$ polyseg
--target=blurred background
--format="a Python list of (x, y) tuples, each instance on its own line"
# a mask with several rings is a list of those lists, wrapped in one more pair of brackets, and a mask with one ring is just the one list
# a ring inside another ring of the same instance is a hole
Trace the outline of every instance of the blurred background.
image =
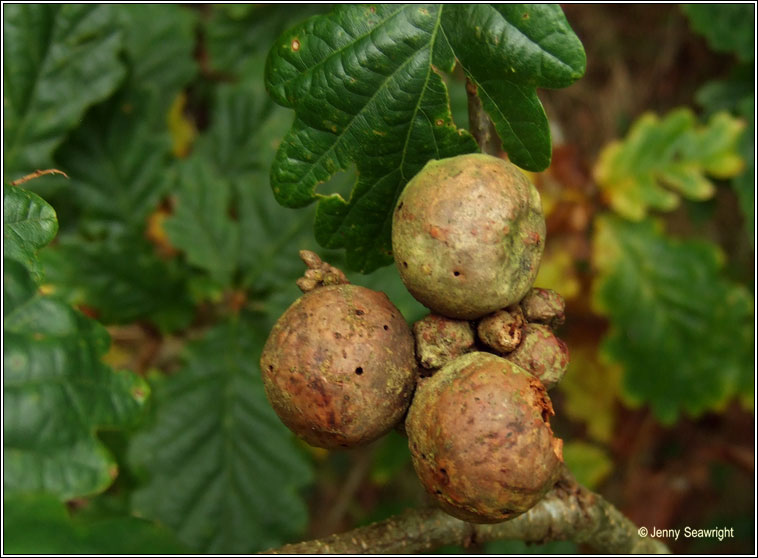
[[(4, 7), (5, 60), (37, 64), (52, 96), (80, 98), (81, 117), (48, 150), (51, 164), (70, 177), (48, 176), (24, 184), (56, 208), (61, 229), (54, 243), (40, 252), (44, 273), (42, 289), (105, 324), (113, 342), (104, 358), (112, 368), (131, 370), (147, 380), (151, 391), (146, 411), (127, 426), (97, 429), (97, 438), (112, 456), (113, 480), (106, 488), (71, 496), (53, 490), (31, 496), (11, 485), (15, 514), (4, 527), (17, 549), (109, 553), (132, 540), (130, 551), (245, 553), (342, 531), (429, 503), (412, 469), (405, 438), (395, 432), (366, 448), (329, 452), (300, 444), (280, 425), (265, 401), (257, 374), (257, 359), (272, 323), (300, 293), (293, 282), (304, 271), (296, 251), (311, 248), (335, 266), (344, 265), (344, 253), (318, 247), (313, 234), (314, 207), (295, 210), (278, 207), (269, 189), (268, 170), (278, 144), (294, 119), (291, 111), (274, 105), (262, 87), (267, 50), (282, 31), (309, 16), (329, 11), (327, 5), (219, 5), (101, 5), (74, 18), (65, 6)], [(568, 343), (572, 361), (564, 381), (551, 394), (556, 412), (552, 428), (565, 442), (565, 460), (580, 482), (605, 496), (636, 523), (651, 529), (733, 527), (733, 538), (664, 540), (675, 553), (733, 554), (754, 552), (754, 287), (755, 283), (754, 172), (754, 5), (568, 5), (563, 10), (587, 52), (587, 75), (565, 90), (539, 91), (552, 128), (554, 147), (551, 168), (531, 176), (541, 193), (548, 224), (547, 247), (536, 285), (557, 290), (567, 299), (566, 323), (557, 333)], [(12, 47), (26, 40), (73, 49), (98, 36), (91, 52), (72, 50), (96, 75), (69, 83), (30, 51)], [(347, 271), (350, 281), (387, 292), (410, 323), (422, 317), (426, 310), (409, 296), (391, 265), (365, 276)], [(439, 549), (447, 553), (576, 553), (589, 549), (567, 541), (536, 545), (502, 541), (474, 547)], [(5, 183), (41, 166), (39, 144), (5, 149)], [(467, 127), (465, 83), (459, 71), (447, 78), (455, 123)], [(355, 175), (344, 171), (319, 191), (349, 194)], [(57, 526), (48, 542), (29, 536), (42, 521)], [(138, 538), (118, 521), (137, 517), (146, 531)], [(6, 132), (18, 129), (17, 115), (6, 115)], [(4, 88), (11, 89), (15, 73), (7, 73)]]

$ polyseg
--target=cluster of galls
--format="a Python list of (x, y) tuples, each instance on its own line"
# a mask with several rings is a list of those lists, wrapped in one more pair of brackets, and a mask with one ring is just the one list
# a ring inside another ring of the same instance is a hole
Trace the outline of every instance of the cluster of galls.
[(503, 357), (528, 371), (539, 379), (548, 391), (557, 384), (565, 373), (569, 360), (568, 349), (564, 342), (553, 333), (553, 329), (564, 322), (564, 300), (557, 292), (547, 289), (533, 288), (519, 303), (492, 313), (474, 321), (454, 319), (432, 313), (413, 324), (417, 356), (422, 376), (430, 376), (447, 362), (471, 351), (486, 351)]
[(267, 396), (283, 422), (307, 443), (324, 448), (351, 447), (373, 441), (404, 422), (414, 467), (427, 492), (451, 515), (473, 522), (499, 522), (524, 512), (538, 502), (557, 480), (562, 462), (562, 442), (553, 436), (548, 419), (554, 412), (546, 391), (560, 380), (569, 361), (566, 346), (551, 331), (563, 321), (564, 301), (553, 291), (532, 288), (544, 245), (545, 225), (537, 190), (516, 167), (497, 158), (476, 154), (430, 162), (407, 186), (398, 201), (393, 217), (393, 252), (402, 280), (413, 296), (433, 312), (409, 328), (401, 314), (383, 293), (349, 284), (342, 273), (306, 251), (302, 255), (309, 269), (298, 283), (305, 294), (289, 308), (272, 329), (260, 361)]

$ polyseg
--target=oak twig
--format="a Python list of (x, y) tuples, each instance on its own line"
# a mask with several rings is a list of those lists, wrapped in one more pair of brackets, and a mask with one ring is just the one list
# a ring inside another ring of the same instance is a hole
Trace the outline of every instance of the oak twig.
[(501, 156), (502, 152), (500, 139), (495, 130), (493, 123), (483, 108), (482, 104), (477, 92), (477, 87), (468, 77), (466, 80), (466, 88), (468, 99), (469, 130), (473, 136), (483, 153), (495, 156)]
[(61, 170), (52, 168), (52, 169), (37, 170), (11, 182), (10, 183), (11, 186), (17, 186), (33, 179), (40, 177), (44, 175), (53, 174), (58, 174), (63, 176), (68, 179), (69, 178), (67, 174)]
[(568, 540), (589, 545), (598, 552), (613, 554), (640, 553), (668, 553), (670, 549), (663, 543), (653, 538), (643, 538), (638, 535), (638, 527), (605, 499), (578, 484), (567, 474), (538, 504), (523, 515), (502, 523), (489, 525), (471, 524), (452, 517), (437, 508), (411, 510), (377, 523), (320, 539), (286, 545), (260, 554), (409, 554), (430, 551), (445, 545), (455, 544), (465, 546), (502, 539), (519, 540), (529, 543), (542, 543), (559, 540)]

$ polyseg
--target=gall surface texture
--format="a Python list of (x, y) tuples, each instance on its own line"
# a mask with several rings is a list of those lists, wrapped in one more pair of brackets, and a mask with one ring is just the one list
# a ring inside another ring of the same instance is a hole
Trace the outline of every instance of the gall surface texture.
[(523, 513), (535, 505), (554, 484), (558, 478), (562, 461), (562, 442), (553, 436), (548, 417), (554, 414), (551, 402), (541, 382), (511, 362), (490, 353), (472, 352), (451, 361), (431, 377), (420, 382), (405, 423), (414, 467), (423, 485), (447, 513), (466, 521), (484, 523), (500, 522)]
[(296, 434), (311, 445), (324, 448), (351, 447), (371, 442), (386, 433), (400, 421), (408, 408), (416, 380), (416, 368), (413, 336), (402, 314), (389, 300), (385, 294), (351, 284), (342, 284), (316, 288), (295, 301), (275, 324), (264, 347), (260, 362), (266, 395), (281, 420)]
[(475, 319), (520, 301), (532, 285), (537, 273), (545, 242), (545, 223), (538, 191), (517, 167), (496, 157), (482, 154), (468, 154), (446, 159), (430, 161), (407, 185), (399, 198), (393, 215), (392, 238), (393, 255), (403, 282), (414, 297), (437, 314), (460, 319)]

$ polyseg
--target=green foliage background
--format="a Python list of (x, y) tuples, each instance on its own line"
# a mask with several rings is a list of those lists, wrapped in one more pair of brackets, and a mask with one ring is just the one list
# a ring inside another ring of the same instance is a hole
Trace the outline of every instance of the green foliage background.
[[(557, 6), (362, 6), (218, 5), (190, 8), (174, 5), (11, 5), (3, 6), (4, 86), (4, 522), (6, 553), (250, 553), (303, 537), (310, 519), (308, 505), (316, 484), (346, 473), (345, 462), (305, 448), (282, 426), (265, 399), (257, 367), (260, 349), (273, 322), (299, 294), (293, 282), (303, 271), (296, 251), (313, 248), (332, 263), (374, 273), (349, 276), (355, 282), (386, 292), (410, 322), (426, 312), (403, 288), (387, 254), (388, 214), (403, 185), (429, 159), (477, 149), (460, 111), (464, 88), (461, 74), (451, 74), (456, 58), (465, 76), (478, 85), (485, 106), (515, 163), (540, 172), (550, 163), (550, 132), (536, 87), (565, 87), (585, 72), (582, 46)], [(674, 207), (647, 201), (618, 216), (609, 211), (595, 219), (593, 294), (597, 310), (612, 326), (602, 344), (602, 354), (625, 370), (617, 396), (628, 404), (648, 404), (657, 418), (668, 423), (716, 409), (737, 398), (752, 406), (752, 293), (724, 272), (725, 257), (711, 242), (674, 239), (646, 213)], [(716, 178), (732, 180), (752, 239), (754, 190), (752, 128), (743, 133), (735, 119), (752, 126), (752, 52), (738, 33), (726, 44), (716, 26), (704, 26), (714, 48), (737, 52), (740, 61), (729, 80), (707, 83), (697, 95), (704, 114), (732, 115), (727, 136), (708, 128), (714, 143), (686, 151), (694, 165), (682, 171), (702, 186), (705, 153), (744, 162)], [(404, 439), (392, 435), (375, 447), (369, 474), (379, 487), (410, 471)], [(565, 455), (581, 479), (593, 486), (610, 473), (608, 455), (596, 446), (577, 442)], [(139, 343), (160, 347), (149, 359), (126, 358), (113, 337), (137, 330)], [(382, 518), (420, 500), (418, 496), (386, 498), (365, 520)], [(57, 167), (69, 176), (44, 176), (14, 188), (8, 184), (33, 170)], [(376, 94), (367, 103), (338, 89), (351, 79)], [(633, 181), (632, 200), (672, 185)], [(696, 30), (709, 17), (701, 6), (686, 8)], [(513, 25), (532, 42), (498, 42)], [(523, 544), (496, 543), (489, 552), (524, 552)], [(695, 137), (696, 117), (688, 112), (682, 137)], [(563, 542), (543, 550), (569, 553), (577, 547)], [(391, 102), (396, 103), (396, 122), (382, 118)], [(630, 192), (609, 182), (604, 187), (622, 198)], [(378, 55), (368, 28), (384, 41)], [(335, 59), (364, 61), (337, 69)], [(706, 200), (712, 191), (699, 188), (692, 197)], [(664, 382), (654, 373), (658, 366), (670, 371)], [(625, 173), (608, 158), (613, 176)], [(630, 148), (631, 157), (651, 157)], [(314, 164), (308, 156), (327, 153)]]

